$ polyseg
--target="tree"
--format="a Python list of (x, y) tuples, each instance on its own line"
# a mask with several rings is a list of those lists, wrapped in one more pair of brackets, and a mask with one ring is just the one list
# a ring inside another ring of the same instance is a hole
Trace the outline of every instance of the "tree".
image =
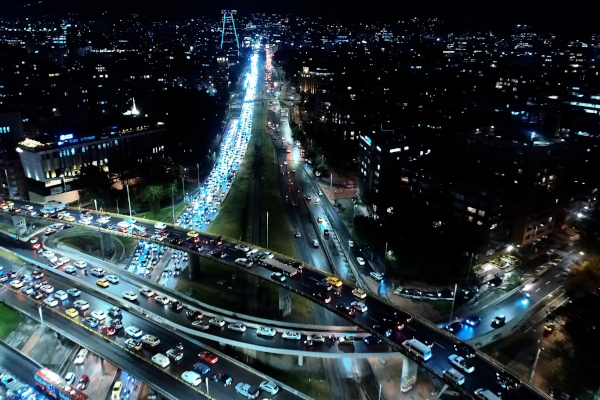
[(141, 197), (142, 201), (147, 202), (149, 205), (150, 210), (153, 214), (156, 217), (161, 208), (161, 201), (162, 201), (169, 197), (171, 185), (151, 185), (145, 187), (142, 192)]
[(113, 184), (107, 173), (102, 170), (98, 167), (91, 165), (81, 168), (81, 175), (77, 181), (77, 188), (80, 192), (80, 196), (83, 201), (100, 200), (100, 202), (106, 202), (110, 197), (112, 185)]

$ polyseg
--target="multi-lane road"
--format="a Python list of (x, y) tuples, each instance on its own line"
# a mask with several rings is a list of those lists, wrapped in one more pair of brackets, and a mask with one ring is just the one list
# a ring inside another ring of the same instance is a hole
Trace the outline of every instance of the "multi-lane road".
[[(448, 357), (454, 353), (454, 345), (458, 340), (449, 334), (428, 323), (414, 318), (396, 307), (377, 297), (368, 296), (363, 300), (369, 311), (345, 317), (362, 328), (379, 336), (382, 329), (374, 330), (374, 325), (385, 325), (384, 319), (396, 319), (406, 325), (402, 330), (393, 330), (392, 335), (384, 339), (397, 350), (406, 353), (402, 345), (403, 341), (415, 337), (422, 341), (427, 341), (433, 345), (432, 349), (433, 357), (423, 367), (441, 377), (444, 370), (449, 368)], [(314, 296), (322, 290), (322, 283), (327, 274), (312, 268), (304, 268), (304, 272), (295, 279), (289, 279), (284, 282), (274, 282), (306, 297), (343, 316), (343, 311), (336, 309), (338, 305), (348, 306), (356, 299), (352, 294), (350, 285), (343, 285), (339, 290), (341, 298), (333, 297), (331, 303), (325, 304)], [(245, 252), (235, 249), (232, 242), (216, 240), (213, 236), (199, 234), (204, 247), (203, 252), (191, 251), (185, 241), (189, 231), (180, 227), (168, 227), (170, 237), (183, 239), (181, 246), (163, 242), (168, 246), (209, 257), (206, 253), (213, 250), (223, 251), (227, 256), (218, 260), (239, 269), (268, 279), (272, 271), (257, 265), (249, 269), (236, 265), (233, 261), (237, 258), (245, 256)], [(469, 375), (461, 388), (470, 396), (476, 389), (484, 388), (496, 391), (500, 388), (495, 375), (503, 368), (478, 353), (473, 360), (475, 372)], [(515, 398), (524, 399), (545, 398), (541, 393), (529, 386), (524, 384), (522, 388), (514, 392)], [(154, 228), (152, 222), (137, 221), (137, 224), (145, 226), (150, 232)], [(122, 216), (112, 216), (112, 224), (127, 219)], [(15, 207), (21, 207), (27, 203), (16, 202)], [(39, 211), (40, 205), (29, 204)], [(118, 233), (101, 228), (103, 232)], [(98, 213), (93, 213), (94, 218), (98, 219)], [(77, 210), (69, 210), (75, 214)]]
[[(37, 301), (15, 289), (11, 288), (7, 281), (0, 289), (0, 298), (6, 303), (25, 312), (42, 307), (43, 319), (45, 324), (62, 333), (70, 339), (126, 370), (130, 371), (162, 393), (168, 393), (170, 397), (178, 399), (196, 397), (201, 393), (207, 393), (205, 382), (196, 389), (184, 383), (179, 378), (183, 372), (193, 370), (194, 363), (203, 362), (212, 368), (206, 375), (219, 374), (227, 374), (233, 379), (233, 385), (229, 387), (209, 380), (209, 394), (216, 399), (237, 398), (233, 387), (236, 383), (245, 382), (257, 387), (266, 378), (215, 351), (219, 360), (213, 364), (201, 360), (198, 355), (206, 349), (196, 340), (188, 336), (163, 328), (160, 324), (135, 315), (122, 308), (121, 319), (124, 327), (117, 330), (116, 334), (108, 336), (100, 331), (101, 327), (107, 325), (110, 318), (109, 310), (116, 305), (103, 299), (81, 285), (81, 294), (77, 297), (70, 296), (64, 301), (59, 301), (55, 307), (42, 306), (42, 299)], [(138, 351), (127, 348), (125, 341), (130, 337), (124, 331), (131, 326), (137, 327), (145, 334), (152, 334), (159, 338), (160, 343), (153, 347), (145, 345)], [(170, 365), (163, 369), (153, 364), (150, 359), (156, 353), (165, 353), (180, 343), (183, 345), (183, 358), (176, 362), (172, 360)], [(74, 286), (71, 281), (50, 273), (41, 278), (54, 287), (53, 295), (59, 290), (66, 291)], [(86, 326), (83, 322), (84, 313), (88, 317), (96, 310), (104, 311), (107, 315), (102, 324), (96, 327)], [(73, 308), (76, 300), (85, 300), (89, 305), (88, 309), (79, 311), (80, 315), (73, 317), (67, 316), (66, 311)], [(283, 389), (277, 398), (290, 399), (297, 399), (301, 397)], [(18, 272), (29, 276), (32, 270), (25, 268)], [(37, 316), (35, 310), (32, 315)]]

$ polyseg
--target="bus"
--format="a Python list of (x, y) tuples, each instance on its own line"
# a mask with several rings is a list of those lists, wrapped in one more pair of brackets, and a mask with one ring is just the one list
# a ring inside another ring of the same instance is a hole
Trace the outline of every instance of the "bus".
[(46, 394), (53, 399), (62, 400), (87, 400), (88, 396), (81, 391), (70, 385), (62, 378), (57, 374), (46, 368), (44, 368), (37, 372), (34, 377), (38, 386), (44, 394)]
[(419, 341), (415, 339), (411, 339), (403, 342), (402, 345), (407, 351), (414, 354), (418, 357), (422, 359), (423, 361), (427, 361), (432, 356), (431, 349), (426, 345)]
[(293, 277), (297, 274), (302, 272), (302, 265), (300, 264), (291, 265), (280, 261), (274, 258), (265, 258), (258, 261), (258, 264), (276, 272), (280, 272), (289, 277)]

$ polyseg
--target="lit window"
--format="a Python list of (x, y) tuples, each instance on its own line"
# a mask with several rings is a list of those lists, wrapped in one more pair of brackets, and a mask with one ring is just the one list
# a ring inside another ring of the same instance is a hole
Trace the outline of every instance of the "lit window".
[(476, 213), (476, 209), (471, 207), (467, 207), (467, 211), (472, 214), (475, 214)]
[(492, 230), (496, 228), (497, 226), (497, 224), (495, 223), (490, 226), (490, 230)]
[(482, 217), (486, 216), (485, 215), (485, 211), (483, 210), (478, 210), (478, 215)]

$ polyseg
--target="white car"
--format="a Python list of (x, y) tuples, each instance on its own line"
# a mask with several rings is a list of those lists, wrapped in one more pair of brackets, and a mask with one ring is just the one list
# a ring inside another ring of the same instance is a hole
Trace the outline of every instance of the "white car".
[(96, 310), (91, 313), (91, 315), (92, 317), (97, 320), (100, 321), (104, 320), (106, 317), (106, 313), (103, 311), (99, 310)]
[(74, 302), (74, 307), (80, 310), (84, 310), (89, 309), (89, 304), (87, 301), (83, 300), (78, 300)]
[(364, 266), (366, 264), (364, 259), (361, 257), (357, 257), (356, 259), (359, 265)]
[(223, 319), (214, 317), (209, 320), (209, 324), (214, 325), (212, 326), (222, 327), (225, 325), (225, 321)]
[(262, 336), (274, 337), (277, 331), (273, 328), (269, 327), (259, 327), (257, 330), (257, 335)]
[(117, 223), (117, 226), (120, 227), (129, 228), (131, 224), (127, 223), (129, 222), (123, 221), (121, 221)]
[(57, 292), (56, 290), (54, 297), (62, 301), (64, 301), (68, 299), (68, 293), (62, 290), (58, 290)]
[(64, 378), (67, 383), (67, 384), (72, 385), (76, 377), (74, 373), (72, 372), (68, 372), (65, 376), (65, 378)]
[(123, 293), (123, 298), (127, 299), (128, 300), (133, 301), (137, 299), (137, 293), (136, 293), (132, 291), (127, 291)]
[(55, 253), (49, 250), (46, 250), (42, 255), (46, 258), (54, 257), (55, 255)]
[(57, 305), (58, 305), (58, 301), (54, 298), (53, 297), (49, 297), (44, 300), (44, 304), (49, 305), (47, 306), (53, 307)]
[(474, 366), (469, 362), (462, 357), (455, 354), (453, 354), (448, 357), (450, 363), (457, 367), (461, 370), (467, 373), (472, 373), (474, 370)]
[(74, 361), (75, 364), (83, 364), (88, 353), (88, 350), (86, 349), (80, 349)]
[(138, 328), (134, 326), (130, 326), (125, 329), (125, 333), (129, 336), (135, 337), (138, 338), (142, 336), (143, 332)]
[(140, 288), (140, 294), (144, 296), (149, 298), (153, 296), (154, 296), (155, 292), (153, 290), (149, 289), (142, 288), (141, 290)]
[(56, 263), (58, 262), (58, 258), (55, 256), (51, 256), (47, 258), (50, 263)]
[(271, 381), (263, 381), (259, 386), (261, 390), (263, 390), (272, 395), (275, 395), (280, 390), (276, 383), (275, 383)]
[(368, 308), (363, 302), (357, 301), (353, 301), (351, 304), (352, 308), (360, 312), (365, 312), (369, 309)]
[(59, 260), (64, 264), (69, 262), (70, 260), (70, 258), (65, 256), (62, 257), (61, 256)]
[(82, 224), (89, 225), (91, 224), (91, 220), (89, 219), (80, 219), (78, 222)]
[(165, 223), (161, 222), (158, 222), (154, 225), (155, 229), (161, 230), (166, 228), (167, 227)]
[(107, 216), (103, 216), (98, 219), (98, 223), (101, 224), (105, 224), (109, 223), (110, 219), (111, 218)]
[(372, 271), (371, 273), (370, 271), (370, 276), (374, 279), (378, 281), (379, 281), (383, 280), (383, 276), (382, 274), (378, 272)]
[(194, 386), (198, 386), (202, 381), (202, 379), (201, 375), (193, 371), (185, 371), (181, 376), (184, 381)]
[(40, 287), (39, 290), (46, 293), (52, 293), (54, 291), (54, 287), (50, 285), (47, 284)]
[(19, 288), (23, 287), (24, 283), (24, 281), (20, 280), (17, 279), (10, 282), (11, 287), (15, 288)]
[(240, 323), (233, 323), (228, 325), (228, 329), (231, 330), (239, 332), (243, 332), (242, 333), (246, 331), (246, 326)]
[(119, 277), (117, 275), (111, 274), (112, 275), (108, 275), (106, 278), (110, 283), (115, 284), (119, 282)]
[(90, 273), (91, 273), (91, 275), (98, 277), (103, 277), (105, 272), (106, 271), (101, 268), (93, 268)]
[(87, 265), (87, 263), (83, 261), (78, 261), (72, 264), (74, 265), (74, 266), (81, 269), (86, 267)]
[(247, 246), (240, 244), (236, 245), (235, 248), (236, 250), (240, 250), (246, 252), (250, 250), (251, 249)]
[(170, 303), (170, 300), (165, 296), (158, 296), (154, 299), (159, 303), (163, 305), (166, 305)]
[(245, 258), (239, 258), (235, 260), (235, 263), (242, 266), (247, 267), (248, 267), (252, 266), (252, 262)]
[(287, 331), (282, 333), (282, 338), (286, 339), (295, 340), (299, 340), (301, 339), (301, 335), (299, 332), (293, 331)]

